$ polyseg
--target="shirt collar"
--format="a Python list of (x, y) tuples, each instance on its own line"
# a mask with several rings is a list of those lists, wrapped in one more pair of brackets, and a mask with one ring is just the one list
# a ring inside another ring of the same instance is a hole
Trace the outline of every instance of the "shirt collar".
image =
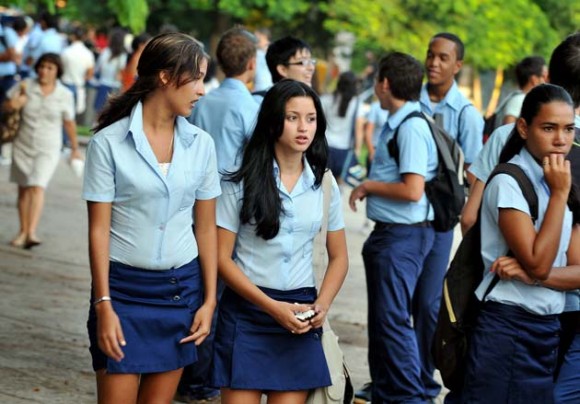
[(220, 87), (224, 88), (228, 88), (249, 92), (248, 88), (245, 85), (242, 81), (237, 79), (231, 78), (227, 78), (222, 81)]
[[(461, 101), (462, 101), (461, 94), (458, 87), (456, 82), (454, 80), (452, 85), (442, 100), (437, 103), (445, 106), (445, 104), (458, 111), (462, 106)], [(421, 104), (425, 107), (432, 112), (431, 103), (427, 89), (428, 83), (425, 83), (421, 89), (420, 100)]]
[[(140, 100), (133, 108), (129, 117), (129, 128), (126, 136), (131, 135), (136, 143), (137, 147), (140, 147), (145, 140), (145, 136), (143, 128), (143, 106)], [(197, 136), (200, 129), (190, 124), (184, 117), (178, 116), (175, 122), (175, 132), (177, 137), (185, 148), (189, 148)]]
[(387, 124), (390, 130), (394, 131), (410, 113), (415, 112), (415, 111), (420, 112), (421, 110), (419, 103), (415, 101), (408, 101), (398, 110), (393, 114), (389, 114), (388, 121), (387, 119)]
[[(297, 187), (301, 186), (303, 190), (313, 187), (315, 182), (316, 178), (312, 169), (305, 156), (303, 158), (304, 164), (304, 168), (301, 175), (300, 179), (295, 187), (294, 194)], [(280, 173), (280, 169), (278, 163), (274, 158), (273, 165), (273, 171), (276, 181), (277, 187), (281, 190)]]

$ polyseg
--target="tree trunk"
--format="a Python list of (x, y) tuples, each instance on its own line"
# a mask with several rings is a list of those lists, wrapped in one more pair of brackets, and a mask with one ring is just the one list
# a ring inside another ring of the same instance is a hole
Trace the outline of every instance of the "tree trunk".
[(473, 86), (472, 90), (473, 90), (472, 96), (475, 108), (476, 107), (480, 112), (482, 109), (482, 99), (481, 84), (481, 80), (478, 69), (474, 65), (473, 70)]
[(502, 66), (497, 67), (494, 81), (494, 88), (489, 102), (487, 106), (485, 116), (488, 117), (492, 115), (495, 111), (497, 107), (501, 93), (501, 89), (503, 84), (504, 78), (504, 70)]

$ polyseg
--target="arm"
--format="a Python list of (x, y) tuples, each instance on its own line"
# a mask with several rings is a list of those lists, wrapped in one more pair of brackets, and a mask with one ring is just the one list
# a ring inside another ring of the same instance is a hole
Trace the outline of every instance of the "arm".
[(465, 235), (467, 232), (476, 222), (483, 195), (485, 185), (481, 180), (476, 179), (474, 183), (472, 183), (470, 190), (470, 194), (461, 214), (461, 225), (462, 235)]
[(70, 159), (80, 159), (81, 157), (78, 148), (77, 129), (75, 120), (64, 120), (63, 123), (64, 128), (71, 145), (71, 154)]
[(199, 257), (204, 286), (204, 301), (201, 307), (197, 311), (190, 329), (191, 335), (181, 340), (180, 343), (185, 343), (194, 341), (196, 345), (200, 345), (210, 333), (212, 320), (214, 311), (217, 304), (217, 238), (216, 215), (216, 198), (207, 200), (196, 200), (194, 207), (195, 237), (198, 245)]
[(355, 202), (359, 200), (361, 201), (370, 194), (386, 198), (404, 201), (416, 202), (420, 200), (424, 192), (425, 178), (418, 174), (407, 173), (409, 174), (402, 174), (402, 182), (390, 183), (377, 181), (367, 180), (357, 187), (352, 191), (349, 200), (349, 204), (352, 210), (356, 212), (356, 206)]
[[(573, 229), (569, 247), (567, 254), (567, 262), (568, 266), (550, 271), (548, 278), (540, 282), (541, 285), (553, 289), (566, 291), (580, 288), (580, 249), (576, 247), (580, 244), (580, 225), (575, 225)], [(499, 257), (493, 264), (491, 270), (499, 275), (502, 279), (515, 280), (531, 285), (539, 282), (529, 276), (514, 257)]]
[(529, 216), (525, 213), (515, 209), (500, 209), (498, 223), (501, 231), (509, 247), (528, 275), (534, 279), (543, 280), (547, 279), (558, 250), (566, 204), (571, 182), (570, 169), (570, 161), (565, 161), (562, 155), (550, 155), (548, 164), (544, 165), (544, 175), (546, 182), (550, 188), (551, 193), (540, 231), (537, 234)]
[(311, 321), (312, 327), (317, 328), (322, 327), (329, 309), (345, 280), (348, 269), (348, 257), (345, 232), (344, 230), (332, 231), (327, 232), (326, 245), (329, 258), (328, 266), (323, 279), (314, 309), (317, 314)]
[[(94, 299), (110, 295), (109, 284), (109, 244), (112, 203), (88, 202), (89, 242), (89, 256), (92, 280), (94, 291)], [(120, 361), (124, 356), (121, 347), (126, 345), (120, 322), (110, 301), (103, 301), (95, 306), (97, 321), (97, 335), (99, 348), (108, 356), (115, 360)]]
[(362, 148), (363, 141), (365, 136), (364, 129), (365, 125), (365, 121), (366, 121), (364, 117), (356, 117), (355, 120), (355, 146), (354, 150), (357, 157), (359, 156)]
[(234, 248), (237, 234), (223, 228), (218, 228), (218, 265), (219, 273), (223, 280), (239, 295), (261, 308), (285, 328), (293, 332), (300, 334), (309, 331), (312, 327), (309, 322), (303, 322), (297, 319), (294, 314), (297, 311), (305, 311), (311, 308), (306, 305), (298, 305), (277, 301), (269, 297), (264, 293), (255, 285), (251, 281), (236, 264), (232, 258)]
[(517, 118), (516, 116), (510, 115), (506, 115), (503, 120), (502, 125), (503, 125), (516, 122)]

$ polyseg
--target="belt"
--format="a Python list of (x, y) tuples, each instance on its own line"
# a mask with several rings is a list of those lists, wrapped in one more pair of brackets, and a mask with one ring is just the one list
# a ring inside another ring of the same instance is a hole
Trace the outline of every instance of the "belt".
[(391, 228), (395, 226), (407, 226), (416, 227), (427, 228), (432, 227), (432, 222), (430, 221), (425, 221), (414, 223), (409, 224), (397, 223), (389, 223), (377, 221), (375, 224), (374, 230), (383, 230)]

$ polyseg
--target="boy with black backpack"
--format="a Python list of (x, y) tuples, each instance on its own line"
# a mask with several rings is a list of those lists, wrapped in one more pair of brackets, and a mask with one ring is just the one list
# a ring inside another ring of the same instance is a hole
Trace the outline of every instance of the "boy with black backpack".
[[(422, 274), (426, 257), (433, 245), (435, 234), (432, 224), (434, 217), (433, 207), (425, 194), (425, 183), (435, 177), (439, 163), (436, 144), (427, 121), (421, 116), (406, 118), (411, 114), (420, 112), (419, 96), (423, 74), (421, 63), (407, 54), (393, 53), (380, 60), (375, 90), (382, 108), (389, 111), (389, 117), (377, 144), (375, 157), (368, 179), (352, 191), (349, 202), (352, 209), (356, 211), (356, 201), (367, 198), (367, 216), (377, 224), (362, 248), (367, 282), (368, 312), (369, 364), (372, 381), (372, 402), (393, 402), (426, 401), (429, 395), (421, 378), (421, 362), (417, 344), (416, 329), (411, 325), (412, 300), (418, 280)], [(394, 136), (397, 131), (398, 161), (389, 154), (387, 145)]]

